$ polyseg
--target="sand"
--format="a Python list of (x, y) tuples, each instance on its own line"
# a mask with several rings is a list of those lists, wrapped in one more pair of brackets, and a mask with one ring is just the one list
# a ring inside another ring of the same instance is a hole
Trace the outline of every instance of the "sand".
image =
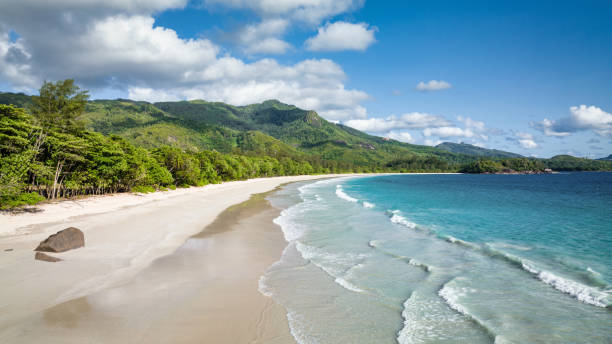
[[(129, 194), (99, 197), (44, 205), (41, 213), (0, 216), (0, 269), (2, 277), (0, 288), (0, 342), (18, 343), (39, 341), (65, 343), (163, 342), (186, 343), (292, 343), (283, 309), (257, 291), (257, 281), (267, 267), (279, 258), (285, 245), (280, 229), (270, 221), (279, 213), (260, 199), (229, 210), (214, 221), (227, 207), (247, 201), (252, 195), (269, 191), (284, 183), (332, 176), (296, 176), (258, 179), (144, 195)], [(32, 249), (49, 235), (70, 225), (79, 228), (85, 233), (86, 247), (53, 255), (65, 260), (57, 263), (35, 261)]]

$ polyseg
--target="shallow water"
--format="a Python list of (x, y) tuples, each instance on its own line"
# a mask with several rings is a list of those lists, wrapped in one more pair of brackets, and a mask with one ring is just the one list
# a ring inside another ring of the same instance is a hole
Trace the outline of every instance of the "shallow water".
[(273, 297), (287, 309), (292, 333), (302, 343), (612, 343), (612, 173), (576, 173), (531, 176), (499, 175), (403, 175), (329, 180), (290, 186), (269, 199), (275, 204), (288, 207), (275, 221), (280, 225), (289, 243), (280, 261), (270, 267), (260, 281), (260, 291)]

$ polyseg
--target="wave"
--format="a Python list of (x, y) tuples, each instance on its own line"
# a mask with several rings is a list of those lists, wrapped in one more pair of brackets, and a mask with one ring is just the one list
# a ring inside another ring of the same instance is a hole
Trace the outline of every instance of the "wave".
[(497, 250), (489, 246), (482, 248), (482, 252), (492, 257), (504, 260), (512, 265), (518, 267), (531, 274), (541, 281), (549, 285), (555, 289), (571, 296), (584, 303), (600, 307), (609, 307), (611, 304), (610, 299), (610, 294), (605, 291), (598, 290), (597, 288), (585, 285), (576, 281), (558, 276), (551, 272), (539, 268), (532, 261), (501, 251)]
[(592, 305), (605, 308), (610, 306), (610, 294), (605, 291), (601, 291), (597, 289), (566, 278), (561, 277), (551, 272), (544, 270), (540, 270), (534, 266), (531, 262), (525, 260), (522, 265), (523, 269), (534, 275), (538, 279), (551, 286), (555, 289), (565, 293), (577, 299), (582, 302)]
[(448, 235), (443, 235), (442, 238), (444, 239), (448, 242), (462, 246), (471, 249), (478, 250), (482, 247), (474, 243), (456, 238), (452, 236)]
[(298, 224), (291, 221), (291, 214), (296, 208), (289, 208), (281, 211), (281, 215), (274, 219), (273, 222), (281, 227), (284, 237), (287, 242), (291, 242), (296, 240), (300, 238), (305, 232), (306, 228)]
[(349, 282), (343, 278), (339, 277), (338, 277), (336, 278), (335, 278), (334, 282), (338, 284), (344, 288), (351, 291), (359, 293), (362, 293), (366, 292), (362, 289)]
[(387, 251), (380, 246), (381, 241), (375, 240), (371, 240), (368, 244), (368, 246), (379, 251), (384, 254), (393, 258), (401, 260), (412, 266), (422, 269), (424, 271), (429, 273), (433, 271), (432, 267), (419, 261), (415, 259), (400, 255)]
[(450, 284), (457, 280), (457, 278), (453, 278), (442, 286), (442, 288), (438, 291), (438, 295), (442, 298), (449, 307), (454, 310), (465, 316), (481, 328), (496, 342), (498, 337), (496, 333), (486, 326), (485, 323), (469, 312), (469, 310), (459, 303), (459, 298), (467, 292), (472, 292), (473, 290), (466, 288), (462, 288), (459, 290), (455, 290)]
[(352, 270), (363, 266), (362, 263), (368, 255), (359, 253), (331, 253), (315, 247), (296, 242), (296, 248), (300, 253), (304, 259), (310, 262), (322, 270), (328, 275), (334, 278), (334, 282), (346, 289), (353, 292), (366, 292), (366, 291), (348, 281)]
[(370, 209), (375, 207), (375, 204), (365, 201), (363, 201), (362, 204), (364, 208), (370, 208)]
[(415, 229), (417, 226), (417, 224), (410, 221), (408, 219), (401, 215), (401, 211), (397, 210), (390, 210), (387, 212), (391, 215), (389, 220), (393, 223), (398, 224), (411, 229)]
[(336, 190), (336, 195), (340, 198), (350, 202), (357, 203), (358, 201), (359, 200), (348, 195), (343, 191), (342, 186), (343, 185), (337, 185)]
[(487, 243), (487, 245), (488, 245), (495, 248), (508, 248), (514, 250), (523, 251), (527, 251), (532, 250), (532, 247), (517, 245), (518, 244), (513, 244), (501, 242), (495, 242), (493, 243)]
[(287, 310), (287, 318), (290, 331), (291, 334), (298, 344), (302, 344), (317, 343), (314, 339), (311, 339), (308, 335), (308, 329), (303, 325), (307, 322), (302, 316), (294, 312)]
[(490, 247), (484, 247), (482, 252), (492, 257), (504, 260), (512, 265), (516, 266), (531, 274), (541, 281), (549, 285), (555, 289), (571, 296), (584, 303), (600, 307), (608, 307), (612, 304), (609, 299), (611, 295), (604, 291), (598, 290), (597, 288), (585, 285), (576, 281), (558, 276), (551, 272), (539, 268), (531, 261), (502, 251), (496, 250)]
[[(564, 278), (554, 274), (554, 273), (536, 268), (534, 264), (527, 260), (505, 252), (496, 249), (490, 244), (483, 246), (448, 235), (439, 235), (439, 237), (450, 243), (480, 252), (490, 257), (503, 260), (512, 265), (522, 269), (530, 273), (543, 282), (558, 290), (571, 296), (584, 303), (600, 307), (610, 307), (612, 304), (610, 293), (583, 284), (570, 279)], [(391, 215), (391, 222), (405, 226), (412, 229), (417, 228), (417, 224), (409, 221), (401, 215), (400, 210), (391, 210), (387, 213)], [(595, 271), (588, 271), (594, 280), (599, 277)], [(517, 247), (513, 244), (511, 248), (526, 250), (531, 249), (526, 247)], [(601, 284), (601, 281), (595, 281), (598, 285)], [(374, 247), (370, 241), (370, 246)]]

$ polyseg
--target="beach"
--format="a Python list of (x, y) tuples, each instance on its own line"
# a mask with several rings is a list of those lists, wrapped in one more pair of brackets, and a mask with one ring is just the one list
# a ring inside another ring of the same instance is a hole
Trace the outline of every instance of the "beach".
[[(50, 343), (161, 342), (189, 343), (205, 341), (219, 343), (285, 343), (293, 341), (288, 328), (284, 309), (258, 291), (258, 281), (265, 269), (279, 258), (286, 243), (280, 230), (272, 221), (281, 211), (270, 206), (263, 197), (250, 197), (273, 190), (286, 183), (332, 177), (328, 175), (265, 178), (148, 194), (119, 194), (45, 204), (41, 206), (42, 212), (0, 216), (0, 266), (3, 282), (0, 288), (0, 342), (20, 343), (43, 340)], [(64, 260), (55, 264), (34, 260), (34, 248), (51, 234), (70, 226), (78, 227), (85, 233), (85, 247), (52, 255)]]

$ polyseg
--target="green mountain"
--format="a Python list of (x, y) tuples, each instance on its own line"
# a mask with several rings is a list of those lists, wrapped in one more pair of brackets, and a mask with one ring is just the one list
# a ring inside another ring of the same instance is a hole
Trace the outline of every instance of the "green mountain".
[[(423, 159), (432, 158), (451, 164), (456, 164), (474, 160), (472, 156), (457, 154), (428, 146), (414, 145), (370, 135), (340, 124), (330, 123), (313, 111), (308, 111), (274, 100), (246, 106), (234, 106), (218, 102), (209, 102), (201, 100), (151, 103), (121, 99), (113, 100), (96, 100), (88, 102), (85, 112), (81, 119), (88, 129), (108, 135), (117, 135), (136, 145), (150, 149), (167, 145), (191, 151), (214, 150), (224, 153), (232, 153), (252, 155), (266, 155), (274, 157), (289, 157), (325, 165), (329, 163), (340, 168), (372, 169), (410, 165), (417, 166)], [(0, 93), (0, 103), (12, 104), (27, 108), (32, 98), (24, 94)], [(442, 171), (452, 167), (440, 165)]]
[[(566, 156), (559, 156), (549, 159), (529, 159), (515, 153), (483, 148), (463, 143), (459, 144), (446, 142), (434, 147), (410, 144), (370, 135), (344, 125), (328, 122), (313, 111), (304, 110), (275, 100), (244, 106), (234, 106), (224, 103), (199, 100), (155, 103), (119, 99), (88, 101), (84, 114), (80, 118), (87, 129), (107, 135), (118, 136), (137, 146), (149, 149), (169, 146), (190, 152), (214, 151), (249, 156), (269, 156), (277, 159), (288, 158), (297, 161), (306, 161), (313, 165), (332, 171), (459, 171), (462, 166), (480, 159), (493, 159), (505, 166), (521, 167), (530, 165), (529, 161), (539, 161), (546, 167), (561, 171), (584, 170), (612, 170), (612, 163)], [(13, 104), (27, 109), (30, 105), (33, 97), (20, 93), (0, 93), (0, 104)]]
[(460, 154), (475, 156), (480, 157), (503, 158), (523, 158), (524, 156), (514, 153), (499, 150), (495, 149), (488, 149), (464, 143), (459, 143), (445, 142), (436, 146), (436, 148), (450, 152)]
[[(156, 107), (172, 116), (181, 120), (186, 126), (196, 128), (221, 127), (238, 131), (258, 131), (279, 140), (300, 151), (318, 157), (323, 160), (350, 161), (359, 166), (370, 166), (380, 163), (415, 156), (434, 156), (447, 161), (458, 162), (472, 159), (469, 157), (453, 154), (428, 146), (413, 145), (366, 134), (357, 130), (338, 124), (331, 123), (320, 117), (316, 112), (304, 110), (273, 100), (246, 106), (233, 106), (222, 103), (197, 100), (189, 101), (154, 103)], [(218, 147), (202, 147), (209, 149)]]

